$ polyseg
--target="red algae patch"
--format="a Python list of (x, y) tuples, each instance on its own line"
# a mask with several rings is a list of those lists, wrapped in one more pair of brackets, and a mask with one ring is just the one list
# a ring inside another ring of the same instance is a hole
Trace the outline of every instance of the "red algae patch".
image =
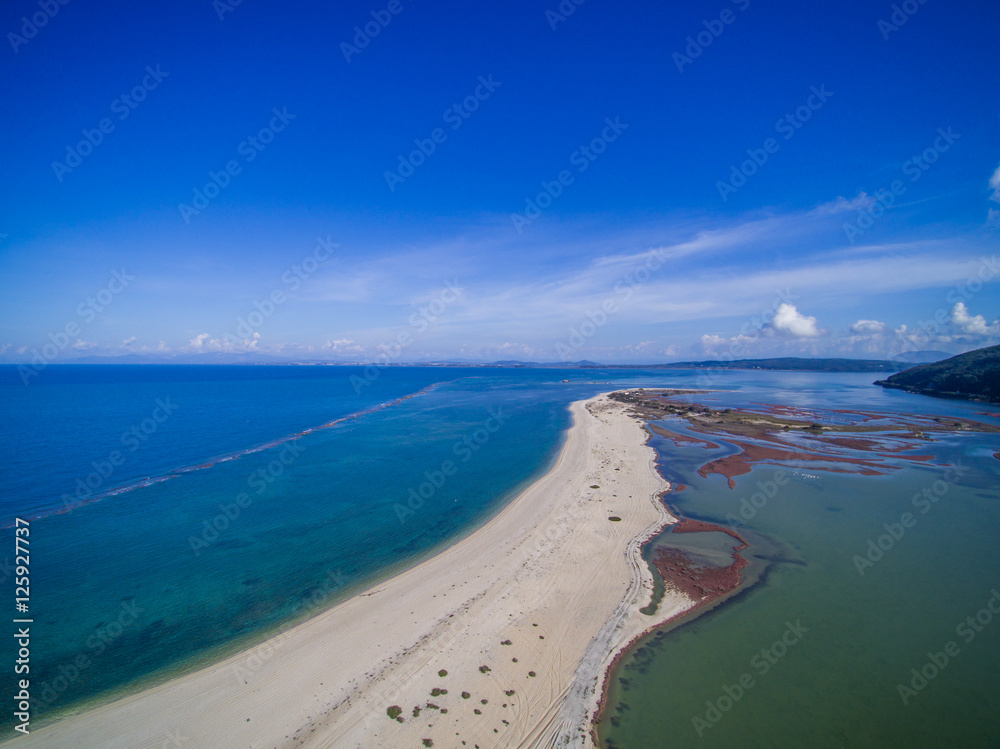
[[(780, 462), (798, 461), (803, 462), (843, 463), (852, 465), (853, 470), (846, 470), (841, 472), (855, 473), (866, 475), (881, 475), (895, 469), (895, 466), (875, 461), (858, 459), (814, 451), (781, 449), (731, 439), (732, 444), (740, 448), (741, 452), (709, 462), (699, 469), (699, 474), (704, 477), (716, 472), (728, 478), (730, 488), (735, 488), (735, 477), (749, 473), (755, 463), (763, 461)], [(814, 466), (818, 470), (826, 470), (819, 466)]]
[[(700, 404), (672, 402), (670, 398), (677, 394), (669, 391), (632, 390), (613, 393), (610, 398), (632, 406), (632, 415), (651, 421), (668, 418), (684, 418), (689, 430), (707, 436), (703, 438), (673, 432), (655, 424), (649, 424), (650, 431), (678, 444), (702, 444), (707, 450), (720, 447), (714, 439), (736, 446), (738, 453), (708, 461), (698, 471), (703, 478), (715, 473), (725, 476), (731, 489), (736, 487), (736, 477), (748, 474), (756, 463), (765, 462), (772, 464), (807, 463), (811, 470), (872, 476), (885, 475), (900, 468), (890, 460), (925, 462), (933, 460), (931, 455), (910, 453), (939, 433), (972, 432), (1000, 433), (1000, 427), (964, 418), (890, 414), (842, 409), (824, 410), (823, 415), (837, 414), (837, 419), (821, 422), (820, 411), (782, 405), (757, 404), (751, 409), (732, 408), (712, 409)], [(795, 444), (789, 444), (788, 437), (798, 437)]]
[(727, 534), (742, 544), (733, 551), (741, 551), (749, 546), (748, 542), (736, 531), (733, 529), (699, 520), (681, 518), (673, 527), (673, 533), (719, 532)]
[(738, 554), (733, 554), (736, 558), (733, 563), (726, 567), (705, 567), (694, 564), (689, 554), (681, 549), (672, 548), (658, 550), (653, 561), (655, 566), (667, 585), (681, 592), (702, 605), (736, 588), (741, 581), (741, 571), (747, 564), (747, 560)]
[(748, 542), (734, 529), (698, 520), (680, 519), (673, 529), (674, 533), (720, 532), (729, 535), (741, 544), (733, 549), (733, 562), (725, 567), (697, 565), (686, 550), (675, 548), (658, 549), (652, 562), (668, 586), (678, 590), (693, 600), (703, 605), (736, 588), (741, 583), (741, 572), (748, 562), (739, 552), (749, 547)]

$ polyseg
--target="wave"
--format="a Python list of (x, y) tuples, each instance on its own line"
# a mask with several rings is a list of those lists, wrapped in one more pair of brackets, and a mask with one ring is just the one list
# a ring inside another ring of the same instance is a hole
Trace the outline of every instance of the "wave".
[[(366, 408), (321, 424), (268, 442), (211, 459), (205, 462), (180, 467), (159, 475), (149, 476), (135, 480), (127, 484), (98, 493), (84, 499), (64, 499), (62, 507), (54, 507), (30, 516), (21, 516), (30, 521), (61, 514), (67, 514), (80, 507), (176, 478), (182, 475), (210, 468), (218, 464), (239, 459), (249, 455), (272, 449), (310, 434), (325, 430), (394, 406), (407, 400), (428, 393), (444, 382), (437, 382), (407, 395)], [(0, 527), (9, 528), (14, 526), (15, 522), (8, 522)]]

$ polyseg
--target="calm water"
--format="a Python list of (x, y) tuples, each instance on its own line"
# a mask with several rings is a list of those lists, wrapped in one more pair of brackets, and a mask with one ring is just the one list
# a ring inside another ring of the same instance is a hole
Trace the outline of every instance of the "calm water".
[[(14, 516), (31, 517), (32, 677), (36, 718), (101, 700), (247, 645), (452, 541), (480, 524), (551, 463), (569, 421), (567, 403), (600, 391), (625, 386), (710, 386), (734, 391), (714, 394), (717, 404), (781, 403), (971, 415), (977, 407), (880, 390), (869, 375), (725, 373), (707, 382), (697, 373), (681, 371), (386, 368), (357, 392), (350, 377), (365, 377), (361, 368), (293, 367), (51, 367), (26, 388), (12, 369), (0, 368), (0, 445), (8, 459), (0, 516), (11, 562)], [(617, 746), (649, 747), (726, 741), (765, 746), (940, 745), (946, 729), (959, 745), (984, 746), (996, 729), (1000, 627), (987, 626), (903, 709), (895, 684), (956, 636), (954, 626), (986, 604), (1000, 568), (994, 532), (998, 527), (996, 439), (970, 436), (937, 445), (941, 463), (962, 456), (971, 471), (862, 579), (850, 560), (943, 469), (913, 466), (888, 479), (819, 474), (820, 478), (795, 477), (747, 526), (765, 537), (753, 550), (797, 562), (754, 562), (764, 580), (732, 603), (648, 643), (624, 669), (628, 690), (616, 689), (605, 737)], [(675, 498), (682, 511), (705, 518), (723, 517), (768, 469), (758, 468), (731, 492), (718, 475), (702, 481), (695, 472), (707, 451), (658, 443), (667, 475), (693, 487)], [(751, 667), (749, 660), (799, 619), (808, 632), (699, 740), (690, 720)], [(432, 387), (418, 396), (260, 451), (254, 448)], [(13, 578), (8, 573), (2, 590), (13, 598)], [(457, 470), (445, 480), (441, 468), (450, 460)], [(1, 654), (14, 662), (9, 641)]]
[[(995, 434), (947, 437), (931, 447), (939, 466), (907, 464), (892, 476), (866, 477), (822, 472), (801, 464), (740, 530), (767, 536), (749, 550), (751, 587), (705, 615), (649, 637), (618, 668), (600, 737), (607, 747), (997, 747), (1000, 740), (1000, 595), (971, 627), (965, 617), (976, 617), (1000, 588), (1000, 521), (999, 462), (991, 456), (1000, 444)], [(699, 477), (696, 468), (721, 451), (679, 447), (659, 438), (655, 442), (665, 474), (691, 487), (670, 500), (684, 514), (729, 525), (744, 500), (774, 479), (775, 467), (759, 465), (731, 491), (722, 476)], [(952, 413), (978, 418), (983, 406), (911, 397), (859, 393), (831, 383), (827, 390), (718, 395), (718, 405), (748, 405), (766, 400), (818, 408), (863, 406), (917, 412)], [(900, 538), (882, 540), (890, 548), (861, 574), (854, 556), (865, 556), (869, 542), (886, 533), (887, 523)], [(963, 466), (969, 470), (956, 482), (945, 465)], [(958, 648), (946, 661), (939, 655), (950, 641)], [(905, 511), (914, 514), (912, 528), (898, 525)], [(929, 679), (915, 681), (911, 669), (925, 669)], [(898, 684), (914, 689), (904, 702)], [(939, 662), (927, 667), (930, 652)]]

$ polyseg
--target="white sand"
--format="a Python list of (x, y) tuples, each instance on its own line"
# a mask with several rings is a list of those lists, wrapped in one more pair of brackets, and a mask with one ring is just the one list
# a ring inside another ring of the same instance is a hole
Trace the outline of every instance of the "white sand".
[[(694, 605), (685, 595), (668, 592), (655, 617), (637, 611), (648, 603), (653, 579), (639, 555), (640, 543), (672, 519), (655, 497), (668, 486), (654, 469), (654, 454), (639, 421), (626, 415), (622, 406), (602, 396), (572, 405), (574, 424), (555, 466), (483, 527), (440, 554), (244, 653), (135, 695), (32, 732), (16, 742), (23, 747), (207, 747), (420, 747), (426, 737), (437, 747), (591, 746), (590, 727), (606, 669), (615, 654), (642, 632)], [(403, 723), (388, 718), (386, 709), (395, 704), (402, 708)], [(447, 695), (430, 696), (434, 687), (447, 689)]]

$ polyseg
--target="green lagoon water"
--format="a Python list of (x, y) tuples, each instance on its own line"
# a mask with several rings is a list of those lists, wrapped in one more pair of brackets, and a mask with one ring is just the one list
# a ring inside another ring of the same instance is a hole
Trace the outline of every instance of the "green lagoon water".
[[(1000, 595), (993, 597), (1000, 588), (1000, 462), (991, 456), (1000, 446), (996, 435), (946, 436), (932, 445), (936, 465), (904, 464), (894, 475), (870, 477), (823, 472), (802, 463), (744, 525), (733, 525), (754, 543), (744, 554), (751, 562), (743, 588), (723, 604), (646, 638), (616, 670), (600, 737), (608, 748), (693, 747), (1000, 747)], [(682, 514), (730, 526), (739, 515), (741, 502), (774, 479), (775, 466), (757, 465), (749, 475), (737, 477), (734, 491), (719, 474), (701, 478), (696, 468), (722, 452), (675, 445), (657, 437), (663, 473), (691, 487), (669, 499)], [(907, 511), (915, 517), (911, 528), (893, 527), (900, 539), (882, 539), (889, 549), (860, 575), (856, 559)], [(883, 404), (971, 416), (980, 408), (912, 396)], [(780, 400), (726, 395), (720, 399), (727, 407)], [(956, 483), (936, 483), (952, 477), (943, 464), (961, 465), (968, 470)], [(971, 627), (964, 621), (982, 611), (992, 597), (996, 614), (986, 611)], [(912, 684), (914, 668), (930, 677)], [(937, 657), (951, 641), (953, 656)], [(835, 407), (850, 407), (843, 392)], [(824, 399), (796, 403), (821, 407)], [(905, 703), (897, 685), (909, 686)], [(932, 505), (921, 492), (940, 498)], [(930, 652), (940, 664), (927, 666)], [(668, 533), (659, 542), (672, 543)]]

